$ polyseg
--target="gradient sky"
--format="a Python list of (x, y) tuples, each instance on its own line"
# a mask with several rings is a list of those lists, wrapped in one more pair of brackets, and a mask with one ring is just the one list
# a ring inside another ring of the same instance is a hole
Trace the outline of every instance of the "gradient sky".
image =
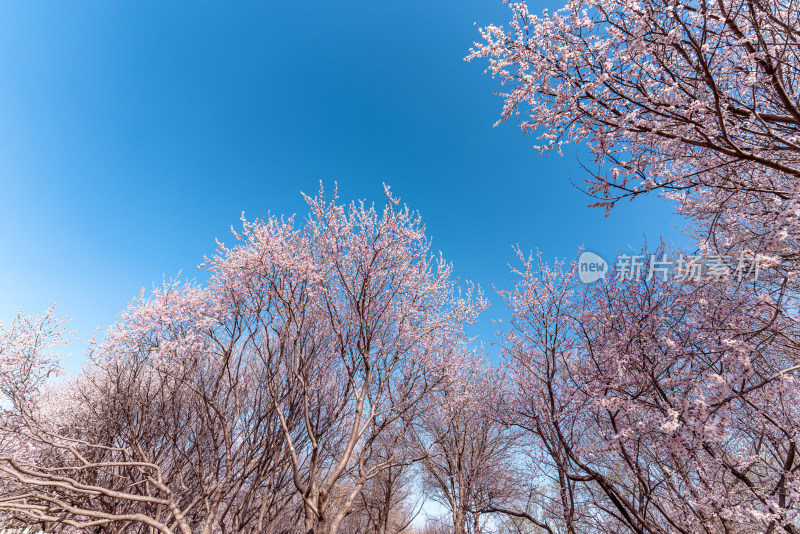
[[(569, 182), (582, 183), (585, 175), (574, 155), (539, 157), (512, 122), (493, 128), (502, 106), (497, 82), (482, 73), (485, 63), (462, 61), (478, 32), (474, 24), (506, 23), (510, 13), (500, 0), (285, 2), (129, 1), (3, 2), (0, 40), (0, 320), (9, 321), (21, 306), (27, 314), (40, 313), (56, 300), (58, 312), (74, 318), (70, 326), (82, 340), (111, 323), (139, 290), (178, 274), (202, 278), (196, 267), (215, 248), (214, 237), (228, 242), (243, 210), (248, 217), (306, 212), (300, 192), (315, 193), (321, 180), (331, 188), (336, 180), (342, 199), (382, 199), (382, 181), (422, 215), (435, 246), (455, 265), (457, 275), (483, 285), (494, 304), (477, 330), (488, 339), (505, 310), (491, 286), (507, 287), (514, 246), (541, 250), (546, 258), (573, 256), (581, 245), (612, 259), (617, 251), (663, 234), (674, 238), (679, 221), (656, 196), (623, 205), (606, 218), (602, 210), (586, 208), (590, 200)], [(530, 5), (532, 9), (560, 7), (551, 2)]]

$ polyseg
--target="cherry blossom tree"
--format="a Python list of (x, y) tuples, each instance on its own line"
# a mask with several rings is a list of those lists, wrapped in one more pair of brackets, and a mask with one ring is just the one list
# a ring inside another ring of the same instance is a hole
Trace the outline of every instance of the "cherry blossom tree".
[[(486, 304), (470, 287), (463, 295), (449, 265), (433, 255), (419, 218), (387, 190), (384, 210), (358, 203), (339, 205), (336, 198), (306, 197), (311, 211), (303, 226), (295, 227), (295, 218), (247, 222), (232, 249), (220, 243), (218, 253), (204, 262), (212, 277), (207, 285), (168, 283), (135, 301), (92, 352), (88, 370), (72, 385), (41, 392), (18, 376), (20, 369), (32, 377), (46, 376), (50, 359), (28, 337), (9, 333), (3, 351), (15, 358), (8, 381), (13, 406), (5, 416), (1, 432), (35, 448), (35, 456), (4, 449), (0, 455), (0, 472), (12, 483), (0, 498), (0, 510), (36, 522), (107, 532), (290, 532), (302, 523), (304, 532), (335, 533), (372, 480), (414, 461), (388, 444), (417, 413), (427, 397), (438, 389), (457, 359), (464, 328)], [(29, 321), (34, 340), (38, 340), (37, 321)]]
[(800, 80), (798, 7), (795, 2), (645, 0), (641, 2), (572, 0), (556, 13), (531, 14), (525, 3), (511, 3), (511, 30), (487, 26), (468, 59), (489, 58), (489, 70), (509, 86), (501, 121), (522, 113), (521, 130), (538, 135), (540, 152), (560, 149), (569, 142), (588, 145), (598, 170), (588, 181), (588, 190), (607, 211), (619, 200), (659, 189), (689, 220), (699, 253), (717, 254), (729, 273), (734, 270), (729, 256), (744, 253), (764, 259), (762, 276), (745, 281), (724, 276), (692, 282), (658, 279), (608, 280), (589, 286), (576, 282), (572, 266), (549, 266), (525, 256), (514, 289), (505, 295), (515, 317), (506, 333), (508, 365), (516, 386), (506, 415), (530, 437), (531, 473), (540, 479), (536, 515), (550, 531), (715, 532), (797, 532), (797, 336), (798, 178), (800, 171)]
[(418, 452), (414, 449), (404, 428), (396, 435), (388, 435), (381, 438), (381, 449), (379, 453), (384, 459), (390, 456), (407, 458), (407, 463), (396, 462), (390, 467), (368, 481), (363, 486), (351, 512), (340, 526), (339, 533), (352, 533), (397, 534), (409, 531), (414, 520), (419, 516), (423, 499), (419, 494), (417, 480), (419, 474), (414, 461), (418, 459)]
[(701, 246), (723, 255), (744, 250), (773, 256), (785, 264), (784, 270), (797, 269), (799, 228), (798, 211), (800, 163), (800, 15), (796, 1), (726, 0), (703, 1), (665, 0), (571, 0), (557, 12), (532, 13), (524, 2), (508, 3), (513, 17), (508, 30), (492, 25), (481, 30), (483, 41), (475, 45), (467, 59), (488, 58), (490, 71), (508, 86), (501, 121), (521, 114), (520, 129), (537, 135), (539, 151), (561, 150), (567, 142), (588, 146), (597, 166), (587, 181), (587, 191), (598, 200), (593, 205), (610, 208), (620, 199), (658, 190), (677, 203), (679, 211), (694, 220)]
[(467, 59), (489, 58), (489, 70), (512, 88), (503, 95), (505, 102), (501, 121), (523, 112), (522, 130), (538, 135), (540, 151), (559, 150), (568, 142), (588, 144), (603, 172), (591, 179), (589, 191), (602, 197), (599, 204), (609, 207), (619, 199), (659, 188), (673, 192), (693, 215), (702, 213), (710, 201), (713, 211), (722, 206), (735, 211), (740, 204), (726, 205), (724, 200), (734, 192), (768, 201), (783, 202), (796, 198), (796, 180), (800, 175), (800, 73), (798, 8), (794, 1), (720, 0), (709, 2), (674, 0), (646, 0), (639, 2), (616, 0), (571, 0), (555, 13), (532, 14), (524, 2), (508, 3), (513, 15), (509, 32), (493, 24), (481, 30), (483, 42), (477, 44)]
[(369, 481), (362, 490), (360, 498), (361, 502), (359, 506), (368, 522), (368, 527), (364, 531), (379, 534), (398, 534), (407, 531), (412, 523), (419, 515), (421, 498), (415, 496), (414, 478), (412, 477), (415, 473), (409, 465), (397, 465), (384, 470), (381, 474)]
[(52, 306), (43, 316), (25, 316), (20, 312), (9, 328), (5, 328), (0, 320), (0, 353), (3, 357), (0, 361), (0, 393), (8, 399), (18, 399), (33, 395), (44, 385), (49, 377), (59, 373), (59, 361), (63, 354), (53, 353), (51, 349), (65, 344), (68, 334), (64, 327), (65, 319), (56, 317)]
[(797, 453), (800, 390), (796, 381), (800, 367), (796, 318), (776, 314), (767, 294), (763, 299), (723, 281), (684, 284), (662, 279), (608, 280), (589, 286), (576, 280), (574, 268), (562, 264), (550, 267), (530, 257), (525, 259), (515, 289), (505, 295), (515, 317), (507, 334), (507, 360), (516, 388), (509, 398), (508, 417), (527, 433), (533, 457), (531, 477), (540, 479), (538, 505), (549, 531), (712, 532), (796, 532), (799, 526), (797, 500), (800, 495), (799, 463)]
[[(0, 434), (18, 447), (2, 448), (0, 471), (9, 482), (0, 501), (0, 509), (25, 522), (46, 525), (50, 531), (70, 532), (72, 528), (102, 532), (266, 532), (284, 517), (276, 517), (292, 508), (285, 448), (278, 432), (274, 410), (259, 409), (259, 396), (247, 372), (251, 363), (235, 354), (210, 345), (187, 347), (182, 341), (205, 332), (208, 344), (215, 334), (197, 299), (204, 293), (189, 287), (177, 292), (174, 285), (139, 303), (92, 358), (90, 368), (76, 379), (41, 389), (34, 395), (12, 397), (13, 404), (0, 425)], [(150, 340), (134, 327), (157, 313), (162, 321), (149, 327)], [(177, 316), (166, 315), (177, 310), (192, 330), (180, 330)], [(35, 362), (36, 350), (25, 355)], [(173, 352), (180, 345), (183, 352)]]
[(504, 424), (498, 414), (504, 380), (502, 372), (488, 364), (480, 350), (467, 350), (463, 365), (453, 372), (445, 387), (430, 399), (429, 408), (411, 425), (419, 448), (424, 451), (421, 462), (426, 495), (446, 509), (450, 516), (453, 534), (475, 534), (486, 531), (493, 513), (514, 507), (518, 500), (521, 481), (516, 475), (517, 433)]
[[(295, 229), (293, 220), (284, 221), (272, 218), (262, 222), (246, 223), (237, 248), (220, 247), (220, 253), (207, 263), (230, 294), (245, 295), (245, 305), (251, 305), (253, 347), (267, 368), (278, 370), (267, 383), (291, 454), (295, 487), (303, 501), (306, 532), (335, 532), (368, 481), (387, 469), (407, 462), (406, 458), (378, 454), (380, 437), (411, 419), (427, 396), (439, 386), (448, 368), (457, 363), (458, 353), (454, 350), (463, 336), (463, 329), (485, 305), (480, 294), (473, 296), (471, 289), (462, 297), (449, 265), (432, 257), (418, 215), (401, 206), (386, 188), (386, 203), (382, 212), (361, 202), (343, 206), (320, 196), (308, 199), (311, 214), (301, 230)], [(335, 510), (330, 508), (331, 496), (343, 487), (350, 488)], [(297, 421), (289, 416), (296, 397), (302, 409)], [(300, 447), (293, 436), (299, 430), (307, 446)]]
[[(63, 325), (64, 319), (55, 316), (54, 309), (50, 308), (43, 316), (25, 316), (20, 312), (7, 329), (0, 321), (0, 452), (0, 456), (13, 455), (23, 461), (30, 461), (38, 457), (38, 451), (32, 442), (21, 438), (6, 430), (19, 428), (25, 421), (12, 409), (14, 405), (19, 405), (24, 399), (37, 394), (46, 383), (47, 379), (61, 371), (58, 364), (61, 354), (52, 352), (53, 349), (66, 343), (67, 333)], [(20, 489), (18, 482), (0, 470), (0, 499)], [(17, 518), (12, 514), (6, 513), (0, 500), (0, 521), (13, 524)]]

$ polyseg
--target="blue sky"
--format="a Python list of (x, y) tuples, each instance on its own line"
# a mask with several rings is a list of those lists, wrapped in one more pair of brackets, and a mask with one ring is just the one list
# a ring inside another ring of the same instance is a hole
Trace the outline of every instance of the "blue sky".
[[(238, 226), (242, 210), (248, 217), (305, 212), (300, 192), (316, 193), (320, 179), (331, 187), (336, 180), (342, 199), (366, 198), (381, 201), (383, 181), (423, 216), (435, 247), (454, 263), (457, 275), (483, 285), (494, 304), (477, 331), (488, 337), (494, 329), (490, 319), (504, 316), (503, 306), (491, 286), (507, 287), (513, 245), (541, 250), (547, 258), (573, 256), (581, 245), (612, 258), (618, 250), (664, 234), (673, 237), (678, 220), (665, 203), (654, 197), (623, 205), (606, 218), (569, 180), (581, 183), (585, 176), (574, 155), (539, 157), (512, 122), (493, 129), (501, 108), (497, 82), (482, 74), (484, 63), (462, 61), (478, 32), (473, 24), (506, 23), (510, 12), (497, 0), (378, 2), (151, 1), (3, 2), (0, 30), (0, 319), (8, 321), (21, 306), (26, 313), (40, 313), (56, 300), (58, 312), (74, 318), (70, 326), (84, 340), (98, 327), (108, 326), (141, 288), (175, 275), (199, 276), (196, 266), (215, 248), (214, 237), (230, 242), (230, 225)], [(531, 8), (557, 8), (559, 4), (546, 1)]]

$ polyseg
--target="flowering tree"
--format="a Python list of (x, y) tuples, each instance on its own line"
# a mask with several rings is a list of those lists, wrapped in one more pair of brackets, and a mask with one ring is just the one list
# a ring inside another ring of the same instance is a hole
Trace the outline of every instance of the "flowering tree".
[(705, 244), (724, 253), (735, 248), (771, 254), (794, 267), (798, 257), (798, 179), (800, 175), (800, 17), (795, 0), (699, 0), (571, 0), (556, 13), (532, 14), (524, 2), (509, 4), (513, 16), (509, 32), (493, 25), (482, 30), (483, 41), (473, 48), (468, 59), (489, 58), (489, 70), (509, 86), (501, 120), (522, 113), (521, 129), (539, 136), (539, 151), (560, 150), (564, 142), (584, 143), (591, 149), (600, 170), (588, 180), (588, 191), (598, 199), (595, 204), (609, 209), (620, 199), (659, 189), (678, 202), (681, 212), (697, 220)]
[(386, 469), (378, 476), (370, 480), (361, 492), (359, 508), (363, 511), (362, 516), (366, 518), (367, 527), (354, 532), (361, 532), (365, 531), (379, 534), (397, 534), (407, 531), (420, 512), (418, 505), (420, 498), (414, 497), (415, 489), (412, 484), (415, 480), (411, 477), (413, 473), (408, 465), (398, 465)]
[(527, 433), (537, 460), (531, 473), (542, 481), (538, 504), (544, 512), (548, 529), (570, 532), (624, 530), (639, 532), (797, 532), (800, 461), (797, 450), (800, 392), (796, 380), (800, 362), (796, 318), (775, 315), (770, 301), (739, 290), (724, 281), (688, 285), (662, 279), (617, 281), (613, 279), (589, 286), (576, 281), (574, 271), (564, 266), (549, 267), (527, 257), (514, 290), (505, 295), (514, 313), (513, 327), (507, 332), (507, 361), (517, 388), (510, 398), (508, 417)]
[[(416, 475), (419, 473), (414, 464), (418, 457), (418, 453), (407, 438), (407, 429), (398, 427), (398, 433), (389, 433), (381, 437), (378, 453), (384, 459), (392, 456), (397, 459), (391, 466), (366, 482), (362, 488), (351, 513), (339, 527), (339, 532), (343, 534), (373, 533), (378, 534), (397, 534), (409, 531), (414, 520), (418, 517), (421, 510), (422, 497), (418, 495)], [(405, 457), (406, 463), (396, 461)]]
[[(452, 349), (484, 305), (481, 295), (461, 294), (448, 264), (434, 258), (418, 218), (386, 190), (386, 207), (381, 211), (357, 202), (344, 207), (334, 200), (307, 197), (311, 213), (302, 228), (295, 228), (294, 218), (246, 222), (236, 247), (219, 246), (219, 253), (205, 262), (212, 275), (207, 286), (171, 283), (134, 303), (93, 352), (89, 369), (69, 391), (62, 388), (47, 396), (30, 389), (17, 393), (2, 432), (31, 443), (45, 457), (23, 458), (13, 450), (0, 454), (0, 469), (14, 484), (0, 499), (0, 510), (55, 524), (117, 532), (238, 532), (295, 531), (301, 517), (304, 532), (336, 532), (371, 479), (412, 461), (389, 444), (442, 381), (447, 368), (460, 356)], [(18, 343), (9, 351), (31, 370), (46, 369), (44, 354)], [(79, 415), (64, 420), (58, 408), (64, 405)]]
[(62, 355), (49, 350), (65, 344), (67, 334), (63, 325), (65, 320), (54, 316), (54, 309), (50, 308), (43, 316), (25, 316), (20, 312), (9, 328), (4, 328), (0, 321), (0, 353), (3, 357), (0, 361), (0, 392), (8, 399), (18, 399), (34, 395), (49, 377), (59, 372), (58, 361)]
[(20, 461), (32, 461), (38, 458), (38, 451), (32, 442), (22, 438), (7, 429), (17, 429), (24, 425), (26, 412), (19, 413), (11, 408), (23, 405), (23, 399), (37, 395), (49, 377), (59, 372), (58, 361), (61, 355), (50, 350), (66, 343), (66, 334), (63, 324), (64, 320), (56, 317), (51, 307), (43, 316), (25, 316), (21, 312), (7, 329), (0, 321), (0, 497), (0, 520), (9, 521), (15, 519), (14, 514), (7, 514), (2, 506), (6, 496), (20, 489), (19, 482), (2, 470), (3, 460), (12, 455)]
[(501, 372), (491, 367), (479, 351), (467, 351), (461, 366), (452, 370), (446, 386), (430, 399), (429, 407), (412, 425), (418, 447), (426, 453), (421, 456), (424, 487), (428, 496), (449, 512), (453, 534), (476, 534), (484, 531), (492, 513), (513, 508), (519, 500), (521, 481), (516, 475), (515, 465), (517, 433), (509, 429), (497, 416), (504, 380)]
[[(50, 531), (72, 532), (72, 528), (97, 532), (267, 532), (291, 513), (291, 492), (284, 491), (289, 481), (284, 447), (278, 433), (274, 410), (259, 408), (259, 397), (247, 375), (251, 361), (209, 344), (216, 334), (207, 307), (199, 306), (203, 292), (190, 287), (170, 286), (136, 305), (95, 354), (87, 371), (76, 379), (14, 397), (0, 424), (0, 434), (6, 441), (0, 453), (0, 472), (7, 483), (0, 500), (0, 509), (25, 524), (47, 525)], [(47, 356), (32, 349), (25, 354), (28, 369), (42, 368), (35, 363)], [(186, 343), (189, 338), (205, 340), (201, 346)]]
[[(246, 223), (240, 247), (224, 248), (208, 263), (227, 294), (244, 296), (242, 301), (253, 321), (248, 331), (254, 349), (266, 367), (277, 371), (267, 383), (290, 453), (295, 487), (303, 502), (306, 532), (336, 532), (366, 483), (383, 471), (406, 462), (406, 458), (379, 454), (379, 438), (412, 418), (425, 398), (436, 388), (458, 355), (453, 349), (462, 335), (462, 329), (484, 305), (482, 298), (461, 297), (448, 265), (433, 258), (418, 217), (400, 204), (386, 188), (386, 204), (382, 212), (361, 203), (342, 206), (322, 198), (307, 198), (312, 211), (302, 231), (294, 228), (293, 220), (282, 221), (272, 218), (260, 223)], [(349, 488), (335, 510), (330, 509), (331, 495), (345, 487)], [(293, 436), (296, 431), (306, 440), (302, 448)], [(291, 417), (296, 401), (301, 408), (297, 418)]]
[(507, 357), (517, 388), (508, 415), (531, 439), (534, 471), (542, 481), (538, 505), (547, 529), (650, 532), (797, 531), (797, 307), (798, 213), (800, 160), (800, 80), (798, 7), (795, 2), (644, 0), (574, 0), (556, 13), (531, 14), (524, 3), (512, 3), (511, 31), (487, 26), (468, 59), (489, 58), (489, 69), (508, 86), (502, 120), (523, 112), (522, 130), (538, 134), (540, 151), (559, 150), (567, 142), (587, 144), (600, 171), (588, 181), (588, 191), (608, 210), (620, 199), (659, 189), (692, 219), (700, 250), (721, 256), (743, 252), (764, 256), (766, 269), (757, 280), (708, 279), (693, 283), (659, 280), (609, 280), (590, 286), (575, 283), (573, 269), (525, 258), (515, 288), (505, 296), (515, 315), (507, 336)]
[(676, 0), (646, 0), (639, 2), (616, 0), (572, 0), (554, 14), (531, 15), (525, 3), (509, 3), (513, 16), (509, 33), (494, 25), (481, 30), (484, 42), (477, 44), (468, 58), (489, 57), (489, 69), (513, 88), (504, 95), (503, 120), (523, 111), (527, 117), (521, 123), (522, 130), (538, 132), (541, 150), (559, 149), (566, 142), (586, 142), (607, 173), (591, 179), (590, 191), (604, 196), (601, 204), (609, 207), (616, 200), (660, 187), (674, 192), (680, 197), (697, 189), (708, 189), (718, 208), (726, 193), (735, 190), (771, 200), (789, 200), (800, 172), (800, 56), (798, 52), (800, 25), (795, 1), (723, 0), (708, 2)]

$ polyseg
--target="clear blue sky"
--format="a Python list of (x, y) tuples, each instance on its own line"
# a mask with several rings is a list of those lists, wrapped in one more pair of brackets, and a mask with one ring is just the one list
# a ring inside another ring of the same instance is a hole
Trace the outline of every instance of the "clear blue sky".
[[(26, 313), (39, 313), (56, 300), (58, 312), (75, 318), (70, 326), (86, 339), (96, 327), (109, 325), (140, 289), (180, 272), (194, 277), (204, 254), (213, 252), (215, 236), (226, 242), (242, 211), (249, 217), (305, 211), (300, 191), (315, 193), (319, 182), (338, 183), (342, 198), (381, 199), (383, 181), (423, 216), (434, 243), (455, 265), (457, 274), (484, 286), (494, 303), (479, 331), (489, 336), (492, 320), (505, 314), (491, 286), (507, 287), (513, 244), (542, 250), (547, 258), (573, 256), (580, 245), (610, 257), (628, 245), (641, 246), (643, 232), (652, 240), (679, 224), (668, 206), (655, 197), (622, 206), (605, 219), (601, 210), (585, 208), (590, 200), (569, 183), (586, 177), (574, 157), (539, 157), (512, 122), (493, 129), (501, 108), (497, 82), (482, 74), (484, 63), (462, 61), (478, 32), (473, 24), (506, 23), (510, 12), (498, 0), (286, 2), (128, 1), (20, 2), (2, 1), (0, 38), (0, 319), (9, 320), (21, 306)], [(536, 4), (536, 9), (559, 7), (551, 2)]]

